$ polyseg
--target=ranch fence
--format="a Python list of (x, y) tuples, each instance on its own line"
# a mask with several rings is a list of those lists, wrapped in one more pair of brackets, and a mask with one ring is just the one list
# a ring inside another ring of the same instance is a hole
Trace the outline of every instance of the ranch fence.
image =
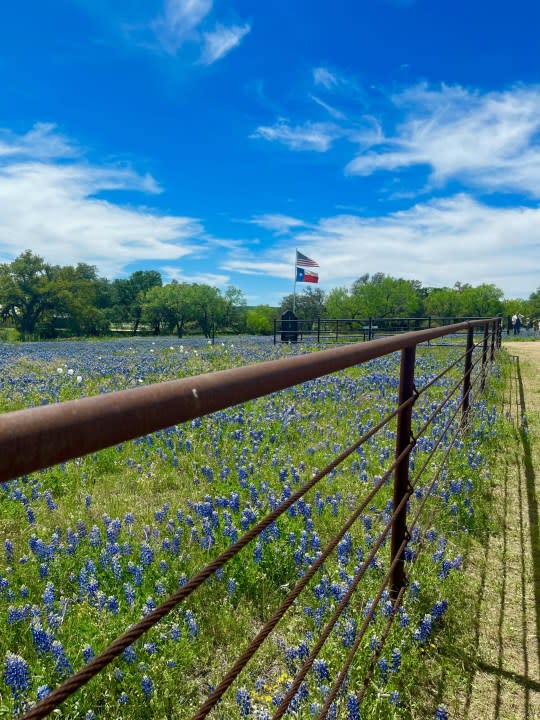
[(324, 318), (318, 317), (310, 319), (274, 319), (273, 326), (274, 345), (280, 342), (311, 342), (319, 344), (349, 343), (361, 341), (363, 342), (400, 333), (441, 327), (481, 318), (469, 316), (431, 316), (427, 317), (380, 317), (358, 318)]
[[(474, 393), (482, 391), (501, 342), (501, 319), (492, 317), (443, 326), (224, 371), (84, 399), (8, 413), (0, 417), (0, 478), (1, 482), (180, 423), (399, 351), (401, 355), (399, 390), (395, 409), (335, 458), (166, 599), (43, 699), (25, 713), (25, 720), (46, 717), (190, 595), (344, 461), (395, 418), (397, 427), (394, 460), (356, 507), (343, 526), (321, 551), (308, 569), (191, 718), (201, 720), (209, 714), (351, 528), (390, 477), (394, 476), (392, 514), (348, 588), (271, 718), (277, 720), (283, 716), (381, 546), (390, 538), (390, 565), (318, 717), (326, 718), (353, 662), (356, 653), (387, 587), (393, 604), (385, 628), (361, 687), (356, 692), (361, 704), (406, 589), (405, 552), (450, 453), (466, 424)], [(416, 352), (427, 343), (457, 333), (466, 333), (465, 352), (419, 389), (415, 385)], [(417, 400), (451, 371), (461, 368), (458, 379), (421, 427), (412, 432), (412, 409)], [(453, 397), (456, 407), (412, 481), (410, 475), (410, 453)], [(436, 452), (444, 452), (413, 516), (409, 517), (408, 502)]]

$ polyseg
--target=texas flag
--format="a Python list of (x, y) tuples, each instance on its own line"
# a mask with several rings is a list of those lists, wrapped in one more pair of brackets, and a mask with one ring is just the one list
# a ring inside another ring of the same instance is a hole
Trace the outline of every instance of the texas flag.
[(319, 278), (317, 272), (313, 270), (309, 269), (305, 269), (301, 267), (296, 267), (296, 281), (299, 282), (314, 283), (318, 283)]

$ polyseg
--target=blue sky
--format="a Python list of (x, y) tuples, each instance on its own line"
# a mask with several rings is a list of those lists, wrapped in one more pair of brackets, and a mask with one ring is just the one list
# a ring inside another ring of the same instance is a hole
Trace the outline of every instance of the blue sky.
[(449, 4), (424, 0), (274, 0), (268, 3), (228, 0), (28, 0), (3, 6), (0, 38), (0, 261), (8, 261), (27, 248), (58, 264), (90, 262), (109, 278), (125, 276), (137, 268), (159, 269), (165, 278), (241, 287), (249, 303), (276, 303), (292, 289), (295, 247), (320, 263), (320, 288), (348, 285), (362, 273), (382, 272), (440, 286), (463, 282), (494, 282), (509, 296), (527, 296), (540, 285), (540, 57), (537, 35), (540, 24), (540, 6), (530, 0), (455, 0)]

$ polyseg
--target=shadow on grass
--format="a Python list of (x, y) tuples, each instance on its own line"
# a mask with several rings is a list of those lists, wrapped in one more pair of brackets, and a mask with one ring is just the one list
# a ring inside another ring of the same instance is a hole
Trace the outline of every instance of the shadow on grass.
[[(474, 656), (467, 662), (469, 674), (462, 717), (473, 719), (470, 714), (473, 701), (475, 671), (493, 677), (494, 683), (488, 694), (490, 706), (485, 708), (485, 718), (491, 717), (495, 720), (504, 720), (503, 697), (503, 682), (513, 684), (522, 688), (524, 718), (530, 718), (531, 693), (540, 692), (540, 683), (537, 678), (530, 678), (529, 635), (526, 575), (526, 559), (531, 553), (534, 591), (536, 638), (540, 637), (540, 537), (536, 483), (530, 436), (527, 425), (527, 411), (522, 377), (518, 356), (512, 356), (513, 364), (505, 407), (514, 424), (516, 445), (506, 457), (503, 478), (501, 505), (502, 525), (502, 545), (500, 551), (500, 559), (494, 560), (493, 555), (492, 538), (486, 538), (485, 549), (481, 560), (480, 574), (474, 606)], [(519, 605), (521, 633), (520, 651), (523, 674), (514, 672), (506, 668), (504, 627), (505, 613), (515, 612), (515, 603), (508, 607), (508, 547), (510, 539), (508, 529), (510, 513), (515, 513), (518, 521), (517, 536), (520, 546), (520, 570), (521, 575)], [(489, 593), (488, 569), (495, 561), (500, 570), (494, 618), (495, 627), (492, 631), (496, 649), (497, 664), (490, 664), (481, 658), (480, 640), (485, 621), (482, 617), (486, 597)], [(517, 507), (511, 504), (508, 482), (513, 482), (512, 475), (516, 477)], [(540, 664), (540, 644), (536, 642), (538, 658)], [(528, 513), (528, 530), (525, 522)]]

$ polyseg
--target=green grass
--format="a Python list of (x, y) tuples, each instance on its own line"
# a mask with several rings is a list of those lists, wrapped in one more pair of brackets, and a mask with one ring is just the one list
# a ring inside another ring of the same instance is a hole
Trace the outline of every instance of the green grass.
[[(242, 507), (250, 503), (259, 518), (280, 495), (286, 481), (296, 490), (292, 467), (303, 482), (392, 407), (395, 401), (396, 357), (364, 366), (221, 413), (39, 473), (13, 485), (29, 496), (34, 482), (39, 496), (32, 504), (36, 525), (28, 525), (25, 506), (12, 495), (2, 497), (0, 529), (15, 545), (15, 562), (0, 568), (16, 595), (21, 584), (28, 586), (29, 603), (43, 607), (42, 595), (47, 582), (53, 582), (57, 593), (51, 609), (61, 618), (55, 632), (75, 669), (83, 665), (82, 648), (89, 643), (96, 653), (140, 616), (148, 597), (159, 603), (158, 582), (166, 593), (175, 589), (181, 576), (189, 577), (231, 542), (216, 530), (214, 546), (207, 550), (200, 545), (201, 525), (196, 521), (197, 536), (191, 536), (185, 521), (174, 526), (183, 528), (179, 553), (173, 556), (160, 548), (163, 537), (173, 535), (153, 514), (167, 502), (171, 519), (177, 509), (196, 518), (192, 504), (238, 491)], [(299, 570), (294, 555), (308, 526), (304, 517), (285, 515), (276, 524), (280, 535), (263, 545), (261, 562), (254, 562), (254, 543), (228, 564), (221, 579), (211, 579), (136, 645), (137, 663), (116, 662), (61, 708), (60, 717), (83, 718), (91, 708), (99, 717), (162, 718), (189, 716), (298, 580)], [(501, 423), (488, 420), (487, 409), (498, 403), (505, 378), (504, 363), (499, 378), (490, 382), (488, 393), (463, 440), (451, 455), (422, 523), (422, 531), (436, 527), (436, 538), (413, 543), (418, 559), (408, 567), (409, 580), (420, 583), (419, 599), (404, 596), (409, 626), (394, 622), (383, 654), (389, 661), (392, 647), (401, 650), (401, 670), (385, 679), (376, 669), (363, 706), (363, 718), (432, 718), (442, 697), (441, 682), (459, 687), (467, 678), (463, 659), (471, 634), (466, 582), (463, 573), (452, 570), (444, 580), (439, 579), (440, 563), (432, 560), (441, 536), (446, 537), (445, 558), (465, 557), (491, 530), (489, 465), (498, 452), (494, 437)], [(386, 522), (385, 508), (392, 491), (389, 483), (364, 514), (374, 526), (370, 531), (359, 521), (351, 531), (352, 555), (347, 565), (329, 559), (211, 716), (235, 720), (240, 716), (234, 690), (243, 686), (250, 690), (254, 718), (273, 711), (272, 698), (284, 692), (299, 663), (288, 663), (283, 650), (305, 641), (312, 645), (338, 602), (332, 595), (316, 618), (317, 603), (313, 590), (323, 575), (336, 584), (355, 574), (355, 553), (361, 549), (365, 558), (371, 544)], [(306, 496), (321, 547), (336, 533), (382, 471), (392, 461), (395, 421), (360, 453), (355, 454)], [(133, 555), (120, 556), (120, 578), (99, 565), (103, 547), (91, 547), (86, 536), (72, 555), (67, 549), (66, 531), (82, 519), (88, 530), (96, 524), (104, 536), (103, 514), (122, 519), (128, 511), (136, 517), (132, 528), (122, 526), (119, 542), (130, 542)], [(342, 636), (350, 623), (361, 625), (366, 604), (375, 594), (388, 567), (388, 545), (381, 550), (379, 567), (370, 568), (320, 655), (327, 663), (333, 681), (348, 653)], [(38, 654), (32, 643), (30, 621), (8, 625), (3, 614), (0, 658), (8, 651), (22, 654), (32, 670), (31, 699), (41, 684), (56, 685), (62, 678), (50, 653)], [(232, 347), (221, 353), (210, 347), (190, 353), (180, 365), (171, 350), (158, 349), (158, 371), (149, 379), (158, 380), (233, 366), (244, 359), (241, 351)], [(74, 377), (55, 373), (64, 362), (61, 353), (46, 365), (23, 359), (10, 372), (29, 378), (53, 378), (47, 386), (50, 398), (72, 399), (82, 392)], [(99, 609), (96, 597), (80, 600), (78, 576), (87, 558), (95, 564), (100, 593), (118, 598), (119, 614)], [(36, 558), (20, 564), (33, 534), (49, 542), (58, 528), (64, 548), (48, 564), (48, 577), (40, 578)], [(123, 599), (122, 584), (133, 581), (126, 566), (139, 562), (138, 550), (146, 529), (155, 558), (145, 570), (132, 607)], [(372, 656), (368, 641), (382, 634), (386, 621), (379, 611), (356, 657), (348, 683), (349, 690), (360, 686)], [(429, 642), (419, 644), (411, 634), (438, 600), (450, 600), (445, 618), (434, 623)], [(16, 385), (2, 395), (5, 410), (42, 401), (26, 387)], [(323, 703), (326, 684), (308, 675), (309, 698), (292, 716), (311, 718), (310, 703)], [(89, 395), (118, 384), (118, 377), (107, 374), (84, 379), (84, 392)], [(424, 359), (426, 372), (434, 372), (450, 351), (433, 349)], [(452, 480), (472, 481), (470, 490), (440, 497)], [(139, 684), (144, 673), (153, 679), (154, 692), (147, 701)], [(198, 636), (190, 639), (185, 613), (189, 609), (197, 620)], [(126, 385), (137, 381), (137, 357), (127, 364)], [(436, 386), (420, 406), (438, 402), (444, 391)], [(49, 510), (41, 494), (48, 489), (59, 509)], [(6, 709), (14, 707), (7, 685), (0, 683)], [(337, 717), (347, 718), (346, 697), (338, 698)], [(24, 604), (24, 600), (4, 596), (4, 607)], [(148, 655), (143, 645), (156, 641), (159, 651)], [(400, 706), (389, 704), (392, 691), (400, 692)], [(172, 640), (169, 632), (178, 623), (181, 639)], [(246, 488), (239, 485), (238, 471), (246, 472)], [(428, 450), (421, 451), (415, 461), (417, 471)], [(127, 705), (118, 704), (122, 691), (130, 695)], [(321, 515), (316, 510), (316, 492), (323, 500)], [(235, 591), (227, 594), (228, 579), (235, 579)], [(85, 508), (85, 496), (92, 496), (91, 507)], [(279, 479), (281, 469), (287, 470), (287, 480)], [(362, 462), (368, 479), (359, 476)], [(241, 534), (238, 514), (233, 522)], [(411, 500), (412, 513), (420, 500)], [(443, 456), (435, 455), (434, 469)], [(426, 488), (430, 477), (419, 481)], [(252, 484), (259, 500), (252, 499)]]

